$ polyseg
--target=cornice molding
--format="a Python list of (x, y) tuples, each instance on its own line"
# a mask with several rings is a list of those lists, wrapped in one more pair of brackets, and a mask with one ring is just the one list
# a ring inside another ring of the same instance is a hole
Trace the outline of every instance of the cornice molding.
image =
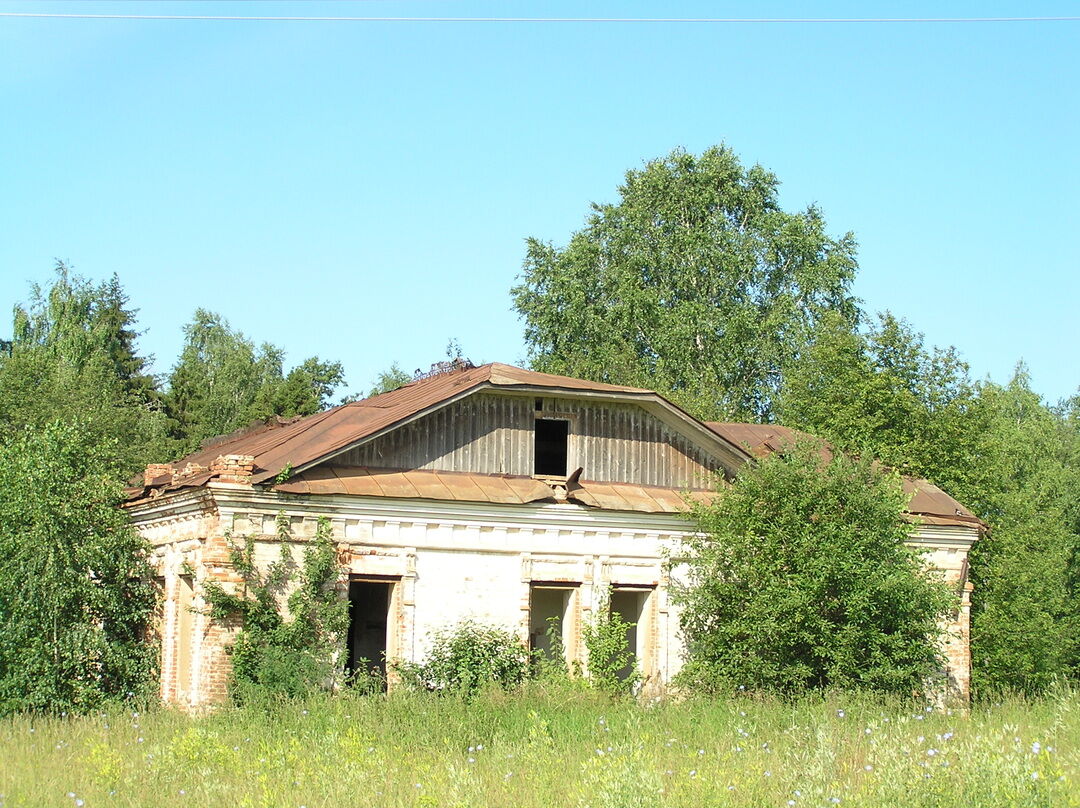
[(367, 519), (383, 521), (459, 524), (487, 524), (528, 528), (601, 531), (668, 534), (686, 534), (692, 531), (691, 523), (680, 515), (598, 510), (572, 504), (511, 504), (452, 502), (435, 500), (334, 495), (305, 496), (254, 489), (214, 489), (214, 498), (222, 518), (254, 510), (276, 514), (279, 510), (295, 516), (325, 515), (334, 519)]

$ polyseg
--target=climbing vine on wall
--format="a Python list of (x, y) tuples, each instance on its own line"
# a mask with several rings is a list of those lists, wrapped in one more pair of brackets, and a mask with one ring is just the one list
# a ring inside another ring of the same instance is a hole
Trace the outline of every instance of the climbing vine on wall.
[(233, 666), (232, 696), (238, 703), (268, 698), (300, 696), (315, 690), (334, 687), (337, 675), (335, 656), (348, 625), (348, 604), (336, 591), (339, 570), (329, 520), (320, 518), (314, 539), (305, 547), (301, 565), (296, 564), (291, 549), (294, 541), (286, 514), (280, 512), (277, 519), (277, 537), (280, 547), (280, 559), (261, 570), (255, 561), (255, 537), (248, 536), (239, 541), (231, 540), (230, 561), (243, 582), (233, 591), (228, 591), (218, 582), (206, 581), (205, 594), (213, 619), (238, 618), (242, 627), (231, 650)]

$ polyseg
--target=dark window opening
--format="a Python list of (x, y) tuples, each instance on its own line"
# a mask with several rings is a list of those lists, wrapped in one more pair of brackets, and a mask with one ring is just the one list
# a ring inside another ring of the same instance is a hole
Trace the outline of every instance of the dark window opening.
[(567, 472), (569, 422), (565, 420), (547, 419), (537, 419), (535, 423), (534, 444), (534, 474), (549, 476), (565, 476)]
[(351, 581), (349, 587), (349, 620), (347, 672), (353, 674), (361, 670), (378, 675), (385, 681), (388, 619), (392, 582)]

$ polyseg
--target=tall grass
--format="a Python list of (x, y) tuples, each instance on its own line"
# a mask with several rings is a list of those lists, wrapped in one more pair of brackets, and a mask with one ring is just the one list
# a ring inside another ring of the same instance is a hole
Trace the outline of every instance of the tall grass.
[(929, 711), (914, 703), (839, 695), (793, 703), (745, 698), (640, 704), (606, 699), (573, 689), (532, 686), (516, 696), (492, 693), (470, 703), (451, 698), (402, 693), (376, 697), (340, 696), (259, 708), (224, 709), (196, 718), (163, 708), (142, 714), (114, 711), (81, 718), (18, 717), (0, 722), (0, 798), (1, 806), (201, 806), (258, 807), (389, 806), (467, 808), (483, 806), (631, 808), (643, 806), (1080, 806), (1080, 696), (1068, 692), (1038, 700), (1009, 699), (967, 712)]

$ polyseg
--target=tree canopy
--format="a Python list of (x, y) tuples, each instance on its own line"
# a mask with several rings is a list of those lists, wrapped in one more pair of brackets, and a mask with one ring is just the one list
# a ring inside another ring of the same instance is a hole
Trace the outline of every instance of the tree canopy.
[(1080, 675), (1080, 602), (1077, 598), (1080, 545), (1080, 436), (1073, 402), (1053, 410), (1034, 394), (1022, 365), (1008, 385), (973, 381), (956, 351), (926, 348), (922, 335), (886, 313), (864, 334), (827, 320), (797, 367), (787, 376), (778, 409), (784, 423), (825, 437), (838, 446), (875, 457), (907, 473), (929, 478), (947, 490), (991, 526), (971, 553), (973, 689), (988, 693), (1003, 689), (1038, 692), (1058, 680)]
[(145, 694), (152, 687), (156, 650), (142, 634), (155, 604), (145, 544), (129, 525), (126, 514), (119, 507), (124, 494), (116, 480), (118, 457), (77, 423), (52, 422), (36, 428), (25, 427), (3, 437), (0, 448), (0, 612), (0, 714), (19, 710), (86, 711), (107, 700)]
[(328, 406), (331, 394), (343, 383), (344, 372), (340, 363), (322, 361), (312, 356), (285, 375), (283, 369), (284, 350), (267, 342), (257, 346), (242, 334), (232, 329), (224, 317), (198, 308), (191, 323), (185, 326), (185, 343), (180, 357), (169, 378), (169, 389), (165, 399), (169, 414), (175, 419), (188, 449), (193, 449), (204, 439), (227, 433), (273, 415), (287, 416), (312, 414)]
[(52, 283), (46, 288), (33, 284), (28, 305), (15, 307), (11, 339), (0, 354), (0, 432), (15, 433), (28, 426), (41, 429), (45, 424), (79, 413), (84, 439), (98, 442), (116, 454), (119, 470), (126, 476), (152, 460), (169, 457), (176, 451), (154, 378), (146, 372), (147, 359), (139, 354), (136, 344), (135, 311), (127, 308), (127, 299), (116, 277), (96, 285), (76, 275), (64, 263), (58, 263)]
[(521, 281), (512, 291), (514, 306), (525, 322), (525, 335), (534, 369), (597, 380), (652, 388), (666, 394), (698, 416), (714, 420), (771, 420), (782, 380), (809, 341), (820, 319), (830, 311), (852, 325), (857, 311), (849, 290), (856, 268), (854, 236), (829, 237), (821, 212), (813, 206), (792, 214), (779, 208), (777, 177), (758, 165), (745, 169), (731, 150), (719, 145), (697, 156), (679, 150), (627, 173), (616, 204), (594, 205), (585, 227), (572, 235), (565, 248), (529, 238)]

